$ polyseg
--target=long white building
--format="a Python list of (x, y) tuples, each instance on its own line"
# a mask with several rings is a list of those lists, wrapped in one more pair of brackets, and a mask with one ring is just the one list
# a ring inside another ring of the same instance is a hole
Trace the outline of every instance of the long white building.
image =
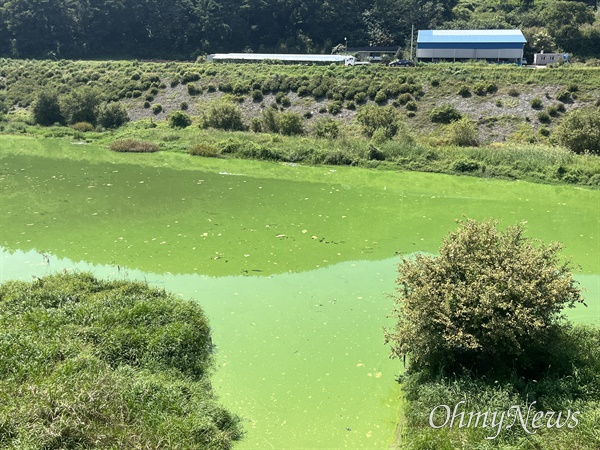
[(478, 59), (496, 62), (512, 62), (521, 63), (524, 47), (526, 40), (521, 30), (419, 30), (417, 42), (417, 60), (422, 61), (462, 61)]

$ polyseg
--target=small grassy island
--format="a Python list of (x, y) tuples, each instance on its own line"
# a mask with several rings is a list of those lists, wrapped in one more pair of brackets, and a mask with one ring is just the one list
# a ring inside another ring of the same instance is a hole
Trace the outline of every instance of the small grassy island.
[(191, 449), (229, 449), (241, 436), (239, 419), (220, 406), (213, 393), (209, 379), (212, 365), (212, 346), (209, 324), (201, 308), (195, 303), (182, 300), (162, 290), (150, 288), (145, 283), (124, 281), (103, 281), (85, 273), (69, 274), (50, 275), (31, 282), (6, 282), (0, 287), (0, 446), (6, 449), (123, 449), (146, 448)]

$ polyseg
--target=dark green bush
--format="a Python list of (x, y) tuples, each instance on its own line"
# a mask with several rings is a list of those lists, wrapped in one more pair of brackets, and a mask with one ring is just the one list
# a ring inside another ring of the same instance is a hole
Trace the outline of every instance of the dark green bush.
[(97, 90), (88, 88), (80, 88), (63, 97), (61, 103), (61, 110), (68, 123), (72, 124), (79, 122), (88, 122), (95, 125), (97, 121), (98, 110), (101, 100), (101, 96)]
[(187, 89), (188, 93), (190, 96), (194, 96), (198, 95), (202, 93), (202, 90), (195, 85), (196, 84), (189, 82), (191, 83), (187, 83)]
[(340, 128), (339, 121), (329, 118), (323, 118), (315, 121), (312, 130), (314, 135), (320, 138), (335, 139), (339, 136)]
[(186, 103), (185, 101), (180, 104), (180, 108), (183, 112), (184, 111), (188, 110), (189, 106), (187, 102)]
[(174, 111), (169, 115), (168, 119), (168, 123), (171, 128), (185, 128), (191, 125), (192, 121), (188, 114), (187, 114), (182, 111)]
[(387, 98), (387, 93), (383, 89), (378, 91), (374, 98), (374, 101), (377, 103), (383, 103), (387, 102), (388, 96)]
[(534, 97), (531, 101), (530, 103), (532, 108), (537, 109), (539, 109), (543, 107), (543, 103), (541, 98), (539, 97)]
[(550, 114), (545, 111), (539, 111), (537, 115), (538, 121), (546, 124), (551, 122), (551, 119)]
[(571, 93), (569, 90), (565, 89), (561, 89), (561, 90), (557, 92), (556, 97), (557, 100), (563, 103), (567, 103), (571, 101)]
[(356, 117), (357, 120), (362, 127), (362, 131), (366, 136), (371, 137), (377, 129), (383, 129), (385, 134), (388, 138), (392, 138), (397, 132), (399, 128), (400, 117), (398, 111), (391, 106), (380, 107), (373, 105), (368, 105), (361, 108)]
[(327, 111), (331, 114), (336, 115), (341, 112), (342, 108), (342, 104), (341, 101), (331, 101), (327, 106)]
[(354, 101), (359, 104), (361, 104), (365, 102), (367, 98), (367, 96), (365, 92), (357, 92), (354, 97)]
[(588, 152), (599, 155), (600, 153), (600, 110), (597, 108), (580, 108), (569, 111), (564, 117), (562, 121), (556, 129), (555, 134), (560, 144), (568, 148), (576, 153), (581, 153)]
[(162, 112), (163, 110), (162, 105), (160, 104), (156, 104), (152, 105), (152, 112), (156, 115)]
[(458, 92), (458, 94), (462, 96), (464, 98), (470, 97), (471, 95), (470, 88), (469, 90), (468, 86), (462, 85), (464, 86), (461, 86)]
[(478, 131), (476, 122), (469, 118), (465, 117), (451, 123), (448, 127), (449, 142), (454, 145), (461, 146), (474, 146), (478, 145)]
[(432, 109), (430, 113), (430, 118), (432, 122), (443, 123), (447, 124), (460, 119), (462, 116), (455, 107), (449, 104), (445, 104), (439, 106)]
[(228, 103), (212, 103), (204, 117), (205, 126), (220, 129), (234, 131), (240, 131), (244, 129), (242, 114), (238, 106)]
[(512, 97), (519, 97), (520, 93), (519, 90), (513, 87), (508, 90), (508, 95)]
[(64, 123), (64, 118), (61, 112), (58, 97), (55, 93), (46, 92), (42, 91), (37, 97), (32, 108), (33, 118), (36, 123), (43, 126), (53, 125), (55, 123)]
[(278, 128), (280, 133), (284, 135), (299, 135), (304, 133), (303, 123), (303, 119), (299, 114), (292, 112), (286, 112), (279, 115), (278, 120)]
[(98, 123), (105, 128), (117, 128), (129, 121), (127, 111), (123, 105), (114, 101), (113, 103), (104, 104), (99, 110), (98, 117)]
[(263, 94), (261, 90), (260, 90), (257, 89), (252, 91), (251, 96), (254, 102), (260, 102), (264, 99)]

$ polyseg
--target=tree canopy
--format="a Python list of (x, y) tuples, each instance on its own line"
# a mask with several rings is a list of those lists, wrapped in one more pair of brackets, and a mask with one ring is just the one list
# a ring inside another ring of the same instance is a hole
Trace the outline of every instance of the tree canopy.
[(477, 221), (471, 219), (460, 222), (459, 228), (444, 239), (439, 256), (418, 255), (413, 259), (403, 259), (399, 267), (397, 298), (393, 315), (397, 320), (396, 327), (386, 331), (386, 340), (391, 343), (393, 356), (409, 356), (412, 367), (437, 372), (441, 370), (454, 371), (462, 368), (479, 373), (494, 369), (524, 367), (535, 357), (535, 353), (561, 324), (561, 311), (583, 301), (570, 271), (570, 265), (559, 258), (560, 243), (546, 245), (525, 237), (523, 224), (508, 227), (505, 231), (499, 231), (495, 220)]
[[(349, 46), (382, 45), (408, 46), (412, 29), (445, 28), (522, 28), (528, 36), (545, 31), (557, 46), (551, 49), (599, 56), (600, 29), (593, 27), (595, 1), (537, 0), (508, 1), (488, 0), (481, 2), (470, 0), (331, 0), (327, 2), (312, 0), (151, 0), (140, 2), (129, 0), (57, 0), (50, 2), (35, 0), (0, 0), (0, 56), (18, 57), (69, 58), (125, 57), (148, 58), (188, 59), (201, 54), (219, 51), (265, 51), (330, 53), (333, 47), (346, 42)], [(542, 50), (532, 41), (527, 51)]]

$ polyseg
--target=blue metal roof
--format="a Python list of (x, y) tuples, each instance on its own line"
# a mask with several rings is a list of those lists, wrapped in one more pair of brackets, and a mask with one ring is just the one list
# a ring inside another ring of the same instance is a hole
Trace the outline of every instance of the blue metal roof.
[(521, 30), (503, 30), (419, 30), (417, 44), (428, 43), (442, 43), (446, 44), (459, 43), (516, 43), (523, 44), (527, 42)]

